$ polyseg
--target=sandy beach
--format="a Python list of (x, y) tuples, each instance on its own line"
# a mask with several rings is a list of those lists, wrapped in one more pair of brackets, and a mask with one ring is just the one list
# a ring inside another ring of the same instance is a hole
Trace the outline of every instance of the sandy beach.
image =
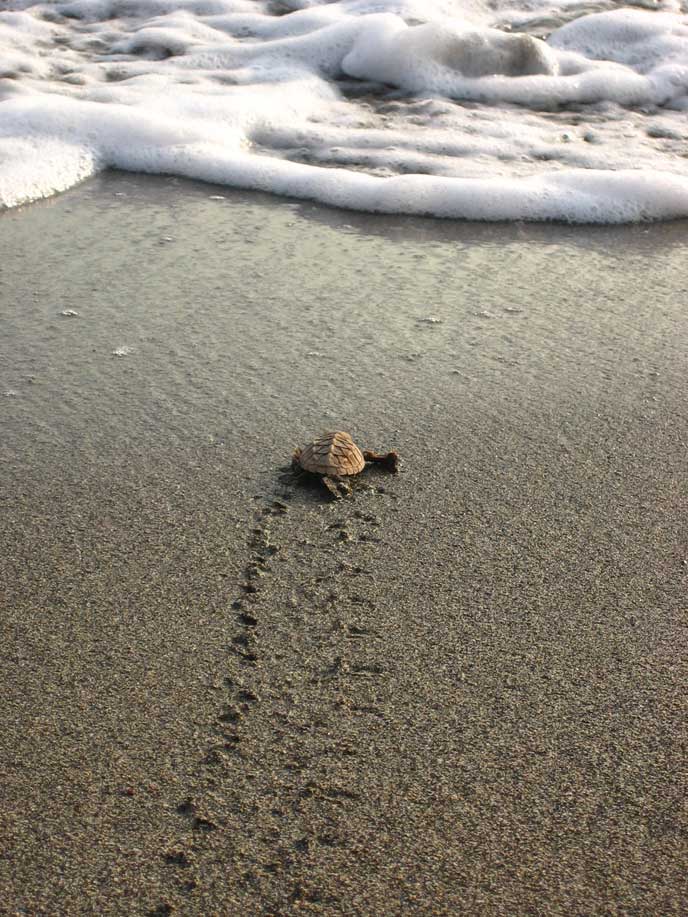
[[(110, 173), (45, 202), (0, 215), (0, 615), (3, 663), (0, 669), (0, 913), (28, 915), (582, 915), (680, 915), (688, 912), (686, 524), (688, 354), (685, 222), (618, 228), (473, 224), (370, 216), (171, 179)], [(293, 447), (332, 427), (349, 430), (363, 446), (401, 452), (402, 473), (365, 472), (349, 500), (329, 501), (320, 486), (294, 480), (287, 469)]]

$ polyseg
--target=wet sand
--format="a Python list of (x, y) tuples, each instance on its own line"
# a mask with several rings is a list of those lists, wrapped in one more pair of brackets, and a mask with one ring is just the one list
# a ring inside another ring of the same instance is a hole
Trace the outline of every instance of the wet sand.
[[(687, 383), (686, 224), (619, 229), (468, 225), (364, 216), (178, 181), (110, 174), (48, 202), (1, 215), (0, 314), (0, 604), (3, 656), (0, 678), (0, 911), (12, 914), (166, 914), (499, 915), (684, 914), (688, 910), (686, 776)], [(367, 447), (399, 449), (405, 461), (398, 477), (373, 470), (358, 480), (352, 500), (336, 502), (283, 470), (295, 445), (333, 426), (348, 429)]]

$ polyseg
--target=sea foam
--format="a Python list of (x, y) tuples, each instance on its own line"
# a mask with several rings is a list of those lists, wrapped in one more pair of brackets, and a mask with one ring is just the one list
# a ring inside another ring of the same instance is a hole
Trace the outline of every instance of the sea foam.
[(332, 3), (286, 0), (278, 4), (240, 0), (81, 0), (45, 3), (15, 0), (0, 11), (0, 207), (16, 206), (61, 191), (103, 168), (181, 175), (238, 188), (255, 189), (364, 211), (487, 220), (565, 220), (575, 222), (621, 222), (688, 217), (688, 127), (688, 19), (670, 2), (655, 10), (621, 9), (592, 13), (580, 2), (495, 4), (476, 0), (344, 0)]

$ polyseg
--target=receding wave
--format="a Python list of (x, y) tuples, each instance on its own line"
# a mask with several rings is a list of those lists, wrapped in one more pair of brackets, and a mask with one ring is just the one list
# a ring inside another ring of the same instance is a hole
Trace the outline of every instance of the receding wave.
[(621, 222), (688, 217), (688, 127), (688, 19), (675, 4), (652, 10), (630, 8), (591, 12), (576, 3), (510, 5), (482, 2), (363, 0), (322, 3), (294, 0), (278, 4), (229, 0), (82, 0), (46, 5), (19, 0), (0, 13), (0, 207), (12, 207), (59, 192), (103, 168), (181, 175), (244, 189), (256, 189), (364, 211), (489, 220), (565, 220), (573, 222)]

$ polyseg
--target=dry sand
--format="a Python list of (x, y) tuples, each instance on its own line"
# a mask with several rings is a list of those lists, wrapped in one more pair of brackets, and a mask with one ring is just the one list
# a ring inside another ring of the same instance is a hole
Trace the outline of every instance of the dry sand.
[[(108, 174), (54, 200), (0, 216), (0, 495), (2, 670), (0, 685), (0, 912), (12, 914), (366, 915), (678, 915), (688, 913), (686, 777), (687, 369), (685, 224), (622, 229), (463, 225), (363, 216), (163, 179)], [(332, 426), (350, 430), (365, 446), (399, 449), (406, 461), (400, 476), (370, 472), (359, 480), (353, 499), (335, 503), (281, 471), (294, 445)]]

